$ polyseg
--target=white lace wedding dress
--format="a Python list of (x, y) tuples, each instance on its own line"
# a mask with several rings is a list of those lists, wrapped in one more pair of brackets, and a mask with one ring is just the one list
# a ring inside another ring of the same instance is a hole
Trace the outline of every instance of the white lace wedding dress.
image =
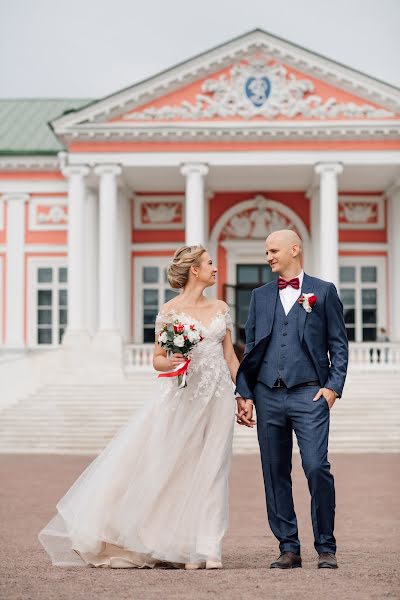
[(175, 318), (200, 325), (204, 338), (193, 351), (185, 389), (178, 389), (176, 380), (167, 378), (158, 379), (160, 393), (155, 395), (151, 402), (134, 413), (126, 425), (77, 479), (57, 505), (57, 513), (39, 534), (39, 539), (51, 558), (53, 564), (60, 566), (110, 566), (110, 559), (122, 558), (134, 567), (152, 567), (170, 562), (176, 566), (206, 560), (208, 556), (220, 560), (222, 539), (226, 530), (228, 515), (228, 479), (230, 466), (235, 407), (233, 386), (221, 343), (228, 328), (233, 328), (230, 316), (228, 309), (218, 312), (207, 325), (183, 313), (157, 314), (156, 333), (160, 331), (162, 324)]

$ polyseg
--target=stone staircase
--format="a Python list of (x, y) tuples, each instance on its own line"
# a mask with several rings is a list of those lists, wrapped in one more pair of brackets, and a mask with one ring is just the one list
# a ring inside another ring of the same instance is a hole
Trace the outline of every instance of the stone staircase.
[[(127, 377), (101, 384), (69, 383), (62, 384), (50, 383), (12, 405), (0, 410), (0, 453), (27, 453), (97, 454), (132, 414), (148, 401), (157, 390), (154, 371), (144, 370), (132, 373)], [(400, 376), (399, 372), (355, 371), (349, 373), (344, 397), (335, 404), (331, 419), (330, 452), (400, 452)], [(238, 453), (258, 452), (257, 431), (235, 426), (234, 451)]]

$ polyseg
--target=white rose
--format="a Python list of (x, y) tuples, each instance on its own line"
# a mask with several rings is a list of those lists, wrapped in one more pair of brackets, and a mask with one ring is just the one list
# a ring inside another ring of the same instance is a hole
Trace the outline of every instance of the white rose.
[(188, 338), (191, 343), (197, 342), (200, 340), (200, 336), (198, 332), (199, 331), (190, 330), (188, 333)]
[(174, 345), (177, 347), (183, 347), (185, 343), (185, 340), (183, 335), (178, 335), (174, 336)]
[(168, 338), (167, 333), (166, 331), (165, 331), (161, 333), (159, 337), (159, 342), (162, 343), (166, 343)]

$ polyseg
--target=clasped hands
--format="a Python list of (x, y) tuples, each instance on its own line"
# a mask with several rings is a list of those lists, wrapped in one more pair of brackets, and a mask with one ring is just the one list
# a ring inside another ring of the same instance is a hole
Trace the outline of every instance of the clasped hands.
[(248, 427), (253, 428), (256, 422), (253, 418), (253, 410), (254, 408), (252, 400), (247, 400), (241, 397), (237, 397), (237, 411), (236, 416), (238, 424), (247, 426)]

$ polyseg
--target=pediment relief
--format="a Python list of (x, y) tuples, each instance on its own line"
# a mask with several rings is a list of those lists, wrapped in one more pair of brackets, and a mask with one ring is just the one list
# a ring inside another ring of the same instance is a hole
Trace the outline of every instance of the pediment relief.
[(273, 120), (297, 120), (377, 119), (395, 117), (394, 113), (325, 83), (294, 70), (264, 54), (258, 54), (236, 63), (214, 75), (139, 108), (119, 117), (113, 122), (133, 122), (235, 120)]

